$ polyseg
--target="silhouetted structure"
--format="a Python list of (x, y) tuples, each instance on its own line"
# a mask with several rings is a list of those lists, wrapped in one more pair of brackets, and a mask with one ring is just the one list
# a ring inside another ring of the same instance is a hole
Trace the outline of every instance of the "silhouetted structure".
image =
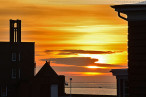
[[(51, 62), (46, 62), (39, 72), (37, 73), (35, 77), (32, 81), (31, 83), (32, 87), (32, 95), (31, 93), (30, 97), (54, 97), (63, 96), (65, 92), (65, 86), (64, 88), (65, 80), (65, 76), (61, 75), (62, 76), (58, 76), (56, 72), (51, 68), (50, 63)], [(20, 97), (24, 97), (26, 96), (22, 96)]]
[(10, 20), (10, 42), (21, 42), (21, 20)]
[[(145, 97), (146, 95), (146, 69), (145, 71), (146, 65), (146, 56), (145, 58), (146, 50), (146, 15), (146, 5), (136, 5), (130, 4), (132, 5), (119, 5), (111, 6), (116, 9), (114, 10), (118, 12), (118, 16), (123, 19), (128, 21), (128, 68), (129, 66), (128, 71), (129, 89), (129, 96), (132, 97)], [(127, 18), (123, 17), (120, 13), (126, 14), (127, 16)]]
[[(65, 91), (64, 90), (65, 76), (58, 76), (54, 70), (50, 67), (50, 63), (46, 62), (45, 64), (35, 77), (34, 74), (35, 65), (34, 60), (34, 42), (21, 42), (21, 20), (10, 20), (10, 42), (0, 42), (0, 97), (56, 97), (64, 95)], [(52, 93), (56, 92), (55, 93), (55, 94)]]
[(129, 87), (128, 82), (128, 70), (126, 69), (113, 69), (109, 72), (112, 72), (113, 75), (116, 76), (117, 82), (117, 97), (128, 97), (129, 95), (129, 90), (128, 92)]

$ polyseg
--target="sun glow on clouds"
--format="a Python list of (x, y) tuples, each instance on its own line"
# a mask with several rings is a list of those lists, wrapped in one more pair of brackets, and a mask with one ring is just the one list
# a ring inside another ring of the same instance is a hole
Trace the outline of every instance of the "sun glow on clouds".
[(95, 72), (86, 72), (82, 74), (93, 76), (96, 75), (101, 75), (103, 73)]
[[(91, 33), (99, 32), (103, 33), (104, 32), (108, 32), (106, 31), (110, 32), (108, 31), (113, 31), (117, 29), (127, 28), (128, 27), (124, 26), (119, 25), (121, 26), (117, 25), (118, 26), (114, 25), (85, 25), (81, 26), (76, 26), (72, 28), (68, 28), (70, 27), (62, 29), (63, 30), (70, 30), (74, 32), (93, 32)], [(90, 21), (91, 21), (91, 20), (90, 19)]]
[(90, 57), (94, 59), (98, 59), (99, 60), (94, 63), (107, 63), (106, 59), (107, 58), (102, 55), (92, 54), (77, 54), (80, 56), (86, 57)]
[[(75, 39), (77, 40), (72, 40), (67, 42), (70, 43), (74, 43), (72, 42), (76, 43), (81, 44), (96, 45), (106, 43), (116, 43), (118, 41), (123, 42), (127, 42), (125, 41), (126, 39), (127, 37), (122, 35), (120, 36), (121, 35), (117, 35), (122, 33), (118, 33), (116, 32), (120, 30), (126, 29), (126, 26), (122, 25), (89, 25), (91, 24), (87, 25), (78, 26), (70, 27), (65, 27), (60, 29), (60, 30), (65, 31), (73, 32), (77, 32), (83, 35), (78, 36), (80, 37)], [(125, 39), (124, 41), (121, 41), (121, 36), (124, 40)], [(114, 35), (111, 33), (116, 33), (118, 34), (116, 35), (114, 34)], [(108, 33), (110, 32), (111, 34)]]
[[(127, 63), (127, 52), (125, 51), (123, 52), (116, 53), (110, 54), (78, 54), (79, 56), (84, 57), (91, 57), (91, 59), (97, 59), (99, 60), (94, 63), (103, 63), (114, 64), (112, 65), (117, 64), (126, 65)], [(123, 57), (124, 56), (126, 57)]]
[(106, 67), (95, 66), (85, 66), (85, 68), (97, 69), (98, 68), (108, 68)]
[[(8, 41), (8, 28), (9, 24), (8, 21), (11, 17), (11, 19), (22, 19), (22, 40), (29, 42), (34, 41), (36, 45), (35, 46), (35, 55), (36, 53), (35, 59), (37, 66), (36, 71), (43, 65), (45, 60), (41, 61), (40, 59), (56, 58), (65, 58), (76, 57), (86, 63), (81, 66), (76, 66), (79, 65), (81, 61), (77, 63), (72, 65), (68, 63), (68, 64), (51, 63), (51, 66), (59, 68), (54, 70), (58, 73), (64, 66), (64, 72), (60, 73), (66, 76), (69, 74), (72, 76), (90, 76), (107, 75), (110, 73), (106, 69), (101, 66), (97, 66), (98, 63), (115, 64), (127, 64), (125, 63), (127, 53), (99, 54), (91, 54), (83, 52), (84, 53), (68, 54), (67, 52), (61, 55), (62, 52), (58, 51), (47, 53), (43, 52), (47, 49), (52, 50), (68, 49), (84, 50), (115, 51), (126, 51), (126, 46), (127, 38), (125, 33), (127, 30), (126, 21), (119, 19), (117, 15), (111, 7), (110, 9), (110, 5), (52, 5), (41, 5), (38, 1), (42, 2), (43, 0), (38, 0), (35, 2), (32, 0), (24, 0), (26, 1), (20, 0), (15, 0), (15, 6), (13, 0), (3, 0), (1, 1), (6, 1), (0, 5), (0, 11), (1, 15), (0, 18), (1, 22), (0, 24), (1, 34), (0, 38), (2, 41)], [(75, 68), (73, 73), (71, 71), (73, 66)], [(102, 69), (102, 71), (96, 72), (96, 68), (98, 70)], [(36, 4), (28, 4), (28, 1)], [(91, 59), (98, 59), (98, 61), (94, 61)], [(89, 57), (87, 58), (78, 58), (81, 57)], [(18, 1), (22, 1), (24, 3), (17, 2)], [(87, 69), (87, 72), (83, 71), (83, 70)], [(89, 72), (93, 70), (95, 72)], [(67, 61), (72, 62), (68, 59)], [(11, 2), (6, 2), (8, 1), (13, 1)], [(88, 61), (88, 65), (87, 63), (86, 61)], [(55, 1), (61, 1), (57, 0)], [(80, 69), (80, 71), (77, 70)], [(6, 39), (7, 36), (7, 40)]]
[(106, 76), (113, 75), (111, 73), (107, 73), (95, 72), (58, 72), (58, 74), (64, 74), (68, 76)]

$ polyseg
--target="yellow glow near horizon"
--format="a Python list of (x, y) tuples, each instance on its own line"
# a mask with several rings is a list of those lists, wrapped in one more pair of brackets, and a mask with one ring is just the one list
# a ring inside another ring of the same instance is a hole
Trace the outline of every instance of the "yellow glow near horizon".
[(85, 68), (97, 69), (98, 68), (106, 68), (106, 67), (94, 66), (85, 66)]
[(112, 73), (108, 73), (96, 72), (57, 72), (61, 75), (64, 74), (70, 76), (70, 75), (75, 76), (98, 76), (102, 75), (103, 76), (112, 75)]
[[(79, 56), (84, 57), (90, 57), (92, 59), (97, 59), (99, 60), (94, 63), (100, 63), (113, 64), (117, 64), (126, 65), (127, 61), (126, 58), (127, 60), (127, 55), (126, 57), (127, 54), (126, 50), (125, 52), (122, 52), (110, 54), (78, 54)], [(125, 57), (123, 57), (124, 55)]]
[(82, 74), (93, 76), (97, 75), (101, 75), (103, 73), (95, 72), (85, 72)]
[(90, 57), (94, 59), (98, 59), (99, 60), (94, 63), (106, 63), (107, 61), (106, 57), (102, 56), (104, 55), (91, 54), (77, 54), (80, 56), (86, 57)]

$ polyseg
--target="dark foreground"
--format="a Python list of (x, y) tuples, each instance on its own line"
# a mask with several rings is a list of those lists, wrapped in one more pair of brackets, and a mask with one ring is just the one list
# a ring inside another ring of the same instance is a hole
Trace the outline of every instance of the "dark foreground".
[[(72, 94), (71, 97), (118, 97), (115, 95), (116, 96), (110, 95), (92, 95), (80, 94)], [(67, 96), (70, 96), (68, 93)]]

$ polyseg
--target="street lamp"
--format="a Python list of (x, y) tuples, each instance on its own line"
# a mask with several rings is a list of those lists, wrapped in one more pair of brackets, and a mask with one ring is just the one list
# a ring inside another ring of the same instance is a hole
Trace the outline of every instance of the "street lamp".
[(71, 97), (71, 84), (72, 78), (70, 78), (70, 97)]

